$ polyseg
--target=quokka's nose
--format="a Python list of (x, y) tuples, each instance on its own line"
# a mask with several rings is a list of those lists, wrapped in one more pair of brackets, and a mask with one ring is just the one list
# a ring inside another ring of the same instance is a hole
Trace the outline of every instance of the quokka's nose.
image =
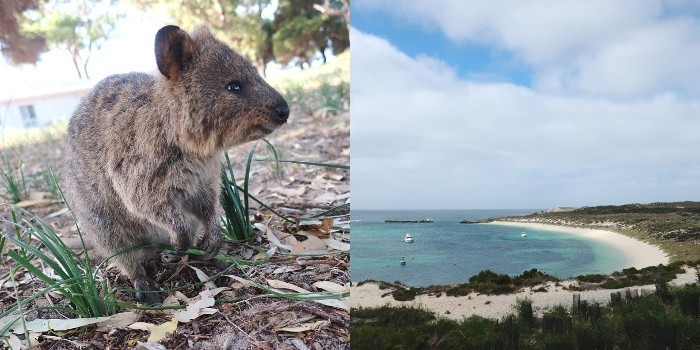
[(290, 112), (288, 104), (284, 102), (273, 109), (276, 115), (277, 120), (281, 123), (285, 123), (287, 120)]

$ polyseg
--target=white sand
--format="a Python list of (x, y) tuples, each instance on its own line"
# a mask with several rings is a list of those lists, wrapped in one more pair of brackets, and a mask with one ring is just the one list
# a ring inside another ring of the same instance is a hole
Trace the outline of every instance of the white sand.
[[(444, 295), (439, 297), (424, 295), (417, 296), (413, 301), (401, 302), (395, 301), (391, 295), (381, 297), (391, 290), (380, 290), (378, 284), (368, 283), (358, 287), (355, 282), (351, 287), (351, 293), (350, 302), (352, 307), (376, 307), (388, 304), (395, 306), (402, 305), (423, 306), (449, 318), (456, 319), (477, 315), (493, 318), (500, 318), (513, 312), (513, 307), (517, 300), (527, 298), (531, 299), (536, 312), (541, 312), (557, 305), (571, 307), (574, 294), (581, 294), (581, 300), (604, 304), (609, 302), (611, 293), (625, 289), (613, 290), (606, 289), (577, 292), (568, 291), (561, 288), (577, 282), (569, 281), (563, 281), (560, 287), (551, 282), (544, 285), (548, 292), (532, 292), (542, 286), (526, 288), (517, 293), (491, 296), (472, 293), (463, 297), (449, 297)], [(617, 248), (624, 253), (628, 261), (626, 267), (642, 268), (662, 264), (666, 264), (670, 261), (668, 257), (660, 248), (620, 234), (604, 230), (580, 228), (534, 223), (507, 222), (499, 221), (491, 224), (524, 227), (545, 230), (549, 230), (573, 234), (601, 241)], [(695, 269), (686, 267), (686, 273), (678, 276), (671, 284), (679, 285), (695, 282)], [(630, 287), (641, 294), (643, 289), (650, 293), (656, 289), (653, 285), (637, 287)]]
[(624, 253), (627, 259), (626, 267), (644, 268), (650, 266), (655, 266), (659, 264), (668, 264), (669, 259), (666, 253), (658, 247), (652, 245), (623, 235), (618, 233), (596, 229), (580, 228), (546, 224), (518, 222), (495, 221), (490, 224), (498, 225), (522, 227), (544, 230), (554, 231), (572, 234), (600, 241), (616, 248)]
[[(518, 299), (528, 298), (532, 301), (535, 312), (540, 313), (557, 305), (562, 305), (570, 309), (575, 294), (580, 294), (582, 300), (604, 304), (610, 302), (610, 294), (622, 290), (624, 296), (624, 289), (611, 290), (605, 289), (576, 292), (565, 290), (550, 281), (545, 287), (548, 292), (533, 292), (532, 290), (541, 287), (526, 288), (517, 293), (505, 295), (483, 295), (474, 293), (461, 297), (450, 297), (443, 295), (439, 297), (424, 295), (417, 296), (415, 300), (403, 302), (395, 301), (391, 295), (381, 297), (392, 290), (380, 290), (378, 285), (374, 283), (367, 283), (358, 287), (356, 283), (352, 283), (350, 302), (352, 307), (378, 307), (388, 304), (394, 306), (406, 305), (415, 306), (422, 306), (448, 318), (459, 320), (474, 315), (499, 319), (513, 312), (513, 307)], [(696, 282), (695, 269), (686, 267), (686, 273), (680, 275), (670, 284), (679, 285)], [(653, 293), (655, 289), (654, 285), (629, 287), (630, 290), (637, 290), (637, 294), (646, 293)], [(561, 285), (566, 286), (576, 282), (564, 281)]]

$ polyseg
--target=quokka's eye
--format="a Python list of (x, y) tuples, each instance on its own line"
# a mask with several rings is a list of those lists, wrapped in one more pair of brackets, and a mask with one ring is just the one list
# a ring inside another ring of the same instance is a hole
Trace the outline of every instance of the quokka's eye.
[(228, 83), (226, 87), (226, 89), (230, 92), (238, 93), (242, 92), (242, 83), (237, 81), (233, 81), (229, 83)]

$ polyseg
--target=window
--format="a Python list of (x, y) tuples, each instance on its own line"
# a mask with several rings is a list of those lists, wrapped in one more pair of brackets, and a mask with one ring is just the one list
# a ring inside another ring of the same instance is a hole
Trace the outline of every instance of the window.
[(36, 127), (39, 125), (38, 124), (35, 112), (34, 107), (33, 105), (27, 105), (25, 106), (21, 106), (19, 107), (23, 123), (26, 128)]

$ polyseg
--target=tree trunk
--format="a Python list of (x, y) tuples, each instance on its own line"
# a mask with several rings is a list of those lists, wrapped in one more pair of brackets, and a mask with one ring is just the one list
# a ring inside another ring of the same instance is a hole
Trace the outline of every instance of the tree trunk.
[(78, 61), (78, 57), (75, 52), (75, 51), (70, 48), (68, 49), (71, 54), (71, 57), (74, 64), (75, 68), (80, 80), (83, 80), (83, 78)]
[(261, 77), (266, 78), (266, 65), (263, 59), (259, 59), (254, 62), (254, 65), (256, 68)]
[(83, 68), (84, 75), (86, 79), (86, 80), (90, 80), (90, 77), (88, 73), (88, 69), (87, 69), (89, 61), (91, 57), (92, 51), (92, 47), (93, 43), (91, 41), (87, 49), (87, 55), (85, 61), (84, 59)]

